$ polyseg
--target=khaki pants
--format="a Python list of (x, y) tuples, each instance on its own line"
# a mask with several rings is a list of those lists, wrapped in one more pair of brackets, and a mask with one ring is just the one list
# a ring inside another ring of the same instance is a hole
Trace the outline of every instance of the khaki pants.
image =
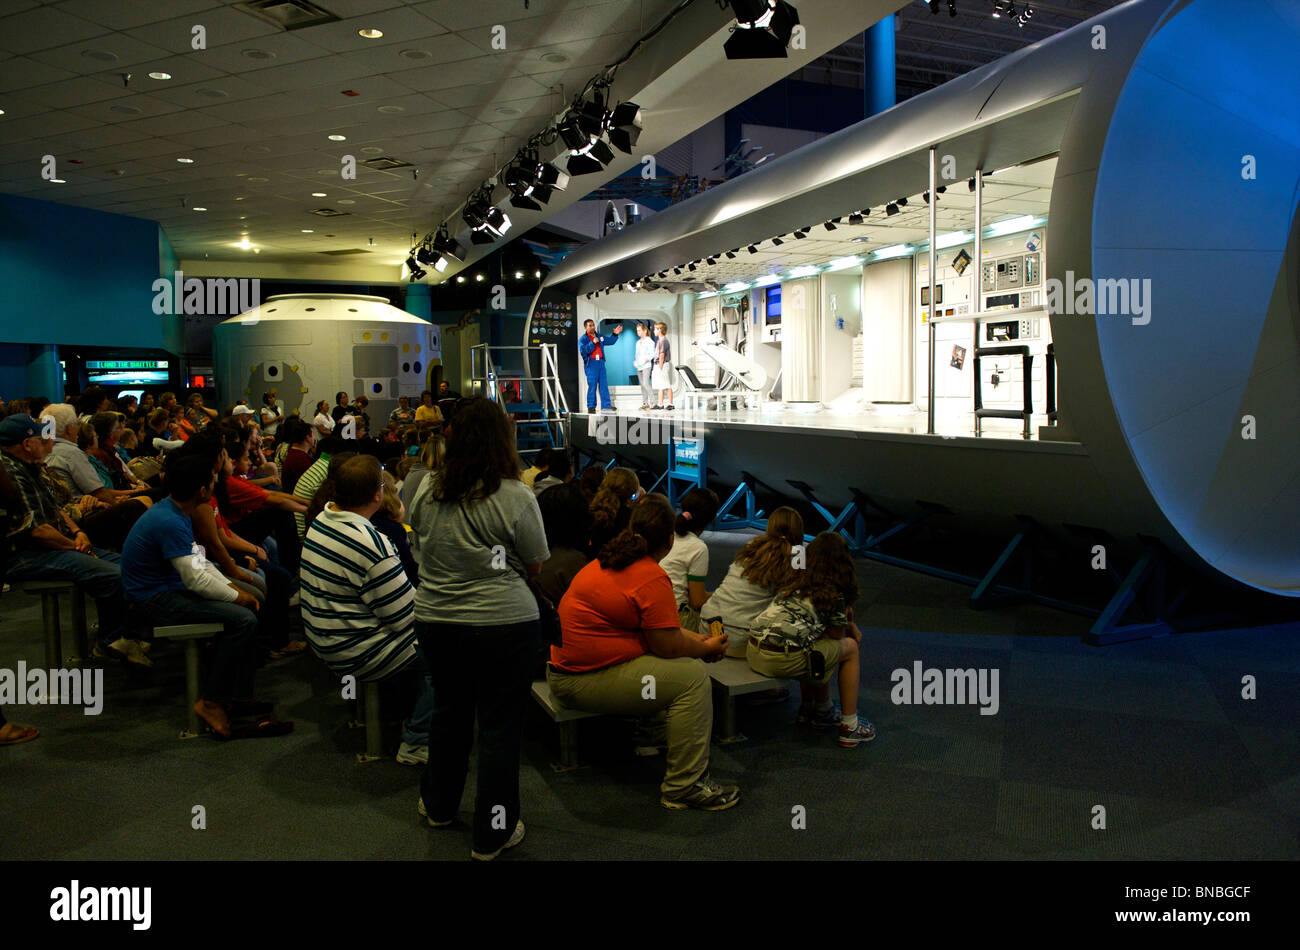
[[(760, 649), (756, 641), (750, 639), (747, 643), (747, 660), (752, 670), (761, 675), (777, 678), (804, 680), (810, 678), (810, 670), (807, 652), (802, 650), (786, 653), (774, 652)], [(840, 640), (823, 637), (814, 642), (813, 649), (822, 654), (824, 659), (824, 676), (821, 682), (829, 682), (833, 673), (839, 664), (842, 653)]]
[[(670, 798), (686, 794), (707, 772), (713, 715), (710, 681), (704, 662), (696, 658), (666, 659), (647, 654), (635, 659), (600, 670), (574, 674), (558, 672), (548, 667), (547, 680), (553, 695), (566, 706), (591, 712), (645, 717), (661, 710), (666, 713), (667, 741), (667, 771), (661, 787), (663, 795)], [(653, 699), (648, 697), (653, 683)], [(653, 677), (653, 681), (642, 681), (647, 676)]]

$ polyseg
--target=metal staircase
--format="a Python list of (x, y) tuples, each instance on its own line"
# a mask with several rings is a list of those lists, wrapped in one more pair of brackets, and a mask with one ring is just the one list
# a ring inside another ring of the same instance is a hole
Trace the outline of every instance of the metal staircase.
[[(548, 343), (534, 346), (496, 346), (481, 344), (472, 347), (470, 355), (470, 381), (474, 393), (497, 401), (515, 422), (518, 453), (527, 460), (542, 448), (565, 447), (565, 418), (570, 411), (559, 379), (556, 357), (556, 344)], [(498, 371), (493, 355), (495, 351), (499, 360), (505, 352), (520, 352), (524, 369), (522, 373)], [(536, 364), (540, 369), (540, 376), (527, 375), (528, 369)]]

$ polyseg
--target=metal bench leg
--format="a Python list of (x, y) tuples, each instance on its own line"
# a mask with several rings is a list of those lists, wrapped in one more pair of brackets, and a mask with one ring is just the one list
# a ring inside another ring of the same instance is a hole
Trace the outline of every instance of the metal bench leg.
[(362, 700), (363, 704), (362, 713), (365, 725), (366, 752), (357, 755), (357, 762), (361, 763), (379, 760), (383, 757), (382, 738), (382, 723), (380, 711), (379, 681), (371, 681), (363, 684)]
[(86, 596), (84, 591), (78, 588), (74, 590), (72, 603), (75, 655), (69, 658), (69, 662), (85, 662), (89, 660), (90, 656), (88, 641), (88, 629), (86, 607)]
[(200, 642), (196, 639), (186, 639), (185, 646), (186, 689), (187, 713), (187, 730), (181, 733), (180, 738), (185, 739), (195, 738), (201, 735), (202, 725), (194, 707), (200, 697), (200, 685), (199, 664)]
[(735, 698), (728, 693), (720, 690), (720, 701), (717, 705), (720, 712), (721, 726), (718, 740), (719, 744), (729, 744), (746, 741), (746, 736), (737, 732), (736, 725), (736, 717)]
[[(62, 666), (61, 647), (61, 636), (59, 610), (59, 597), (56, 592), (41, 592), (45, 648), (45, 665), (47, 670), (54, 671)], [(52, 681), (49, 685), (48, 702), (58, 702), (57, 682)]]
[(560, 747), (560, 762), (552, 765), (555, 772), (566, 772), (581, 768), (578, 755), (578, 720), (557, 723)]

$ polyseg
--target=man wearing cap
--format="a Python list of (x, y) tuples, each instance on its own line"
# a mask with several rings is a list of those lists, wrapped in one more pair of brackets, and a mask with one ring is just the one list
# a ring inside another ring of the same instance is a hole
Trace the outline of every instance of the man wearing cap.
[(151, 665), (137, 641), (124, 639), (124, 600), (117, 554), (94, 547), (87, 536), (65, 515), (40, 473), (53, 448), (54, 420), (43, 424), (25, 414), (17, 414), (0, 421), (0, 463), (21, 496), (7, 505), (4, 532), (6, 543), (13, 547), (7, 574), (11, 580), (70, 580), (97, 600), (100, 645), (123, 654), (134, 663)]
[(604, 348), (615, 344), (623, 328), (622, 324), (616, 324), (612, 334), (602, 337), (598, 335), (594, 321), (589, 319), (584, 322), (584, 334), (579, 338), (580, 354), (584, 361), (587, 389), (588, 412), (595, 412), (598, 392), (600, 397), (600, 405), (603, 410), (609, 411), (613, 409), (608, 384)]

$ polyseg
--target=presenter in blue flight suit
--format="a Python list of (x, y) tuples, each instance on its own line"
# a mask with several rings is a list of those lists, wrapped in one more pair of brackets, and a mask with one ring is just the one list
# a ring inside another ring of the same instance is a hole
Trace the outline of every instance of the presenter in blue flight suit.
[(579, 342), (581, 355), (584, 361), (587, 384), (587, 407), (589, 412), (595, 412), (598, 391), (602, 409), (610, 412), (613, 408), (608, 386), (604, 347), (615, 345), (623, 329), (621, 324), (615, 326), (612, 334), (602, 338), (597, 334), (594, 321), (589, 319), (584, 322), (584, 333)]

